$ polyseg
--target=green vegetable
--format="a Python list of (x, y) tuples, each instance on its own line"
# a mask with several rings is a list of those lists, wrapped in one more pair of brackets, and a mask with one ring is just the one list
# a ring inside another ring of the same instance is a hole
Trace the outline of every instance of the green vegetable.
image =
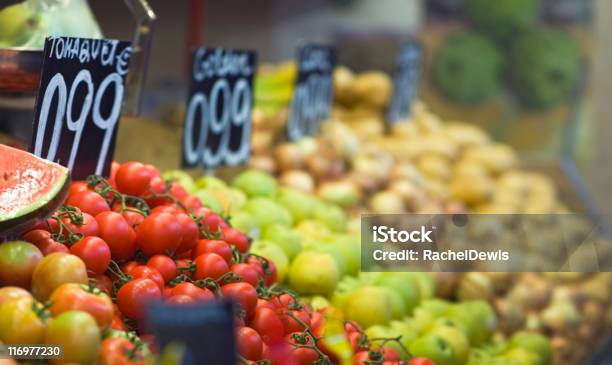
[(498, 40), (508, 40), (518, 32), (530, 26), (536, 22), (538, 13), (539, 0), (468, 0), (466, 6), (466, 14), (468, 19), (474, 26), (485, 34), (493, 37)]

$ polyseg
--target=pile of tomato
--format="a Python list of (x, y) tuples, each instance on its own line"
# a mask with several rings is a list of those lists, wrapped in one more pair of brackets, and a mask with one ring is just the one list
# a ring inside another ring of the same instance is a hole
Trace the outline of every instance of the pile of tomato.
[[(44, 222), (22, 236), (22, 240), (0, 243), (0, 341), (7, 343), (43, 343), (64, 345), (64, 357), (56, 363), (144, 364), (155, 350), (155, 342), (147, 325), (145, 308), (152, 301), (163, 301), (170, 305), (190, 305), (230, 297), (236, 304), (235, 322), (239, 362), (291, 365), (332, 364), (337, 360), (325, 343), (325, 316), (323, 311), (315, 311), (277, 283), (276, 269), (273, 262), (249, 253), (249, 238), (231, 226), (228, 221), (205, 206), (176, 182), (164, 181), (154, 166), (137, 162), (128, 162), (123, 164), (113, 164), (111, 176), (108, 180), (97, 176), (72, 183), (65, 204)], [(365, 352), (368, 357), (355, 357), (355, 364), (396, 364), (400, 361), (385, 347), (373, 352), (363, 339), (358, 343), (353, 341), (354, 349)], [(347, 336), (354, 332), (356, 325), (347, 327)]]

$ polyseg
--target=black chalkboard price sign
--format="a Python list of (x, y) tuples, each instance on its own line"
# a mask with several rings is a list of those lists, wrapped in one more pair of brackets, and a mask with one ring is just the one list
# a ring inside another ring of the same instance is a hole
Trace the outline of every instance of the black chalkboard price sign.
[(330, 116), (333, 94), (333, 71), (336, 61), (336, 51), (334, 47), (314, 44), (310, 44), (299, 48), (297, 53), (298, 73), (294, 92), (291, 104), (288, 122), (288, 139), (294, 141), (306, 136), (315, 135), (319, 131), (321, 122)]
[(421, 63), (422, 51), (421, 45), (414, 41), (407, 41), (401, 47), (397, 57), (396, 68), (393, 81), (394, 89), (392, 98), (387, 115), (387, 120), (392, 123), (409, 119), (411, 105), (417, 94)]
[(69, 168), (74, 179), (83, 179), (92, 174), (108, 176), (113, 157), (116, 135), (125, 89), (125, 81), (132, 53), (131, 43), (112, 39), (93, 39), (66, 37), (48, 37), (45, 42), (43, 64), (30, 149), (36, 155), (59, 163)]
[(220, 165), (237, 165), (247, 161), (250, 154), (251, 124), (251, 113), (253, 101), (253, 78), (256, 67), (256, 54), (251, 51), (220, 48), (198, 48), (193, 52), (190, 86), (184, 125), (182, 163), (183, 167), (191, 167), (200, 166), (210, 169)]

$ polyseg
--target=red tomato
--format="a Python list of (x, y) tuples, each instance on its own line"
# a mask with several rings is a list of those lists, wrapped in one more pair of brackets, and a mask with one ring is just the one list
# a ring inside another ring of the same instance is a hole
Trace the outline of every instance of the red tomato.
[(95, 216), (95, 218), (99, 226), (99, 236), (108, 244), (113, 259), (126, 260), (133, 257), (137, 249), (135, 241), (136, 236), (132, 228), (120, 213), (109, 211), (107, 212), (103, 212)]
[(208, 278), (216, 280), (218, 279), (229, 271), (229, 267), (226, 261), (222, 257), (217, 254), (213, 253), (206, 253), (199, 256), (194, 260), (196, 267), (193, 277), (197, 280)]
[(200, 233), (199, 228), (197, 224), (192, 217), (187, 214), (181, 212), (177, 212), (175, 216), (181, 226), (182, 230), (183, 236), (179, 245), (175, 252), (182, 253), (190, 250), (194, 248), (197, 244)]
[(252, 265), (256, 268), (262, 277), (264, 278), (265, 282), (268, 286), (272, 284), (277, 281), (277, 276), (276, 267), (272, 261), (267, 260), (267, 270), (264, 271), (263, 262), (259, 259), (255, 257), (249, 256), (246, 262)]
[(211, 211), (205, 215), (200, 221), (206, 231), (212, 234), (214, 234), (218, 233), (220, 229), (224, 222), (222, 218), (214, 212)]
[(361, 332), (363, 331), (363, 327), (358, 323), (354, 321), (350, 320), (345, 323), (345, 331), (349, 332), (347, 333), (354, 332)]
[(154, 281), (144, 278), (139, 279), (135, 279), (128, 282), (120, 288), (117, 294), (117, 305), (122, 314), (130, 318), (138, 320), (142, 319), (145, 315), (144, 309), (147, 303), (161, 299), (161, 291), (158, 285)]
[[(150, 181), (148, 189), (151, 194), (166, 194), (166, 182), (159, 176), (155, 176)], [(159, 197), (155, 197), (153, 198), (147, 198), (146, 200), (147, 204), (151, 207), (156, 207), (170, 202), (169, 198)]]
[(365, 365), (367, 364), (365, 363), (370, 361), (369, 355), (369, 351), (365, 350), (366, 351), (361, 351), (357, 352), (353, 358), (353, 361), (354, 365)]
[(182, 229), (181, 225), (174, 215), (166, 213), (153, 213), (144, 219), (144, 220), (136, 229), (136, 241), (140, 249), (148, 256), (152, 256), (156, 254), (171, 254), (175, 252), (182, 239)]
[(156, 283), (159, 287), (160, 291), (164, 289), (164, 285), (165, 283), (164, 279), (162, 275), (159, 271), (154, 268), (144, 265), (138, 265), (130, 270), (130, 274), (134, 279), (145, 278), (150, 279)]
[(272, 341), (277, 340), (283, 337), (285, 333), (284, 325), (275, 310), (266, 307), (262, 307), (257, 309), (249, 323), (249, 326), (253, 328), (261, 335), (264, 342), (269, 343)]
[(383, 349), (384, 359), (386, 361), (399, 361), (399, 356), (398, 352), (394, 349), (390, 347), (386, 346), (385, 346), (381, 349)]
[(192, 304), (196, 303), (196, 300), (189, 296), (185, 295), (172, 295), (166, 299), (166, 303), (172, 305), (179, 305)]
[(256, 307), (256, 311), (261, 308), (266, 308), (276, 311), (277, 308), (276, 307), (271, 301), (259, 298), (258, 299)]
[(184, 282), (177, 285), (173, 288), (172, 287), (171, 296), (180, 295), (185, 295), (190, 297), (197, 301), (211, 301), (215, 299), (213, 292), (208, 289), (199, 287), (189, 282)]
[(192, 259), (196, 258), (202, 254), (207, 253), (215, 253), (222, 257), (229, 265), (232, 261), (232, 249), (225, 241), (205, 239), (197, 240), (197, 245), (192, 251)]
[(55, 241), (51, 241), (53, 242), (44, 243), (39, 246), (39, 248), (44, 256), (47, 256), (53, 253), (60, 252), (64, 253), (68, 253), (69, 251), (68, 247), (65, 245)]
[(72, 195), (78, 192), (83, 191), (90, 190), (86, 181), (74, 181), (71, 185), (69, 190), (68, 195)]
[(183, 212), (178, 206), (173, 203), (168, 203), (166, 204), (160, 205), (153, 208), (151, 212), (154, 213), (166, 213), (173, 214), (183, 213)]
[(189, 259), (177, 259), (179, 260), (175, 260), (176, 265), (178, 274), (182, 274), (191, 277), (191, 273), (192, 273), (191, 269), (195, 270), (195, 265), (193, 261)]
[(144, 193), (148, 187), (152, 177), (151, 171), (145, 167), (145, 165), (139, 162), (130, 161), (122, 164), (117, 171), (115, 178), (116, 183), (119, 191), (125, 194), (138, 196)]
[(141, 214), (137, 212), (128, 210), (126, 210), (122, 213), (122, 215), (131, 227), (134, 228), (138, 225), (143, 221), (145, 217)]
[(145, 365), (146, 361), (144, 356), (139, 350), (135, 349), (135, 344), (125, 338), (119, 337), (107, 337), (102, 343), (100, 349), (100, 365)]
[(241, 277), (243, 282), (246, 282), (256, 287), (258, 284), (258, 279), (259, 275), (257, 269), (252, 265), (244, 263), (237, 263), (231, 266), (230, 270)]
[(306, 328), (301, 324), (289, 315), (288, 313), (290, 313), (307, 326), (305, 327), (310, 327), (310, 318), (306, 312), (298, 310), (292, 310), (290, 311), (286, 311), (286, 313), (282, 313), (280, 317), (284, 324), (286, 333), (303, 332)]
[(35, 229), (26, 233), (22, 238), (24, 240), (33, 244), (40, 248), (40, 246), (44, 244), (48, 246), (50, 243), (55, 242), (52, 238), (52, 234), (48, 231), (43, 229)]
[(202, 203), (200, 199), (196, 196), (192, 195), (189, 195), (182, 199), (181, 198), (181, 203), (182, 203), (191, 211), (198, 209), (202, 207)]
[(247, 253), (249, 246), (249, 241), (247, 236), (238, 230), (230, 227), (223, 229), (223, 239), (228, 243), (235, 246), (238, 251), (242, 253)]
[(243, 282), (238, 282), (236, 283), (232, 283), (226, 284), (221, 287), (221, 292), (224, 297), (228, 297), (233, 299), (237, 301), (246, 312), (248, 318), (254, 312), (257, 302), (258, 297), (256, 289), (250, 284)]
[(258, 332), (253, 329), (249, 327), (240, 327), (237, 331), (236, 337), (236, 341), (239, 354), (243, 357), (248, 360), (256, 361), (261, 359), (263, 348), (263, 342)]
[(264, 349), (262, 354), (262, 358), (269, 360), (273, 365), (299, 365), (298, 361), (293, 355), (293, 347), (286, 342), (281, 339), (279, 339), (264, 345)]
[(167, 286), (163, 288), (162, 294), (162, 298), (170, 298), (168, 297), (172, 296), (172, 287)]
[(82, 213), (83, 221), (80, 225), (76, 223), (71, 221), (69, 217), (65, 216), (61, 218), (62, 221), (72, 233), (76, 233), (81, 234), (85, 237), (98, 235), (99, 226), (97, 222), (93, 216), (87, 213)]
[(121, 330), (125, 331), (128, 329), (121, 317), (120, 314), (116, 313), (115, 314), (111, 323), (111, 328), (117, 330)]
[(69, 195), (66, 201), (67, 205), (78, 207), (82, 212), (87, 213), (95, 217), (99, 214), (103, 212), (110, 211), (110, 207), (104, 198), (96, 192), (87, 190), (77, 192), (73, 195)]
[(94, 236), (87, 236), (71, 246), (69, 252), (81, 258), (89, 271), (91, 271), (95, 274), (103, 274), (108, 268), (111, 258), (111, 252), (109, 247), (105, 241), (98, 237)]
[(434, 361), (428, 358), (422, 357), (417, 357), (410, 359), (411, 360), (407, 363), (410, 365), (436, 365)]
[(154, 255), (148, 260), (146, 265), (155, 269), (160, 272), (166, 283), (175, 278), (178, 274), (176, 263), (169, 256), (165, 255)]
[(366, 347), (362, 347), (360, 346), (360, 342), (362, 338), (363, 335), (359, 332), (354, 331), (349, 333), (348, 334), (348, 339), (354, 351), (363, 351), (368, 349)]
[[(299, 365), (310, 365), (314, 363), (319, 357), (318, 353), (314, 349), (308, 348), (293, 348), (292, 352), (294, 356), (298, 361)], [(293, 337), (295, 336), (301, 336), (301, 330), (300, 332), (292, 333), (287, 335), (287, 342), (297, 345), (308, 345), (312, 344), (312, 340), (308, 337), (306, 337), (306, 343), (301, 343)]]
[(188, 193), (177, 181), (173, 181), (171, 184), (170, 191), (171, 195), (180, 200), (181, 200), (187, 197)]
[(322, 313), (315, 311), (316, 312), (312, 312), (310, 319), (310, 324), (311, 328), (315, 329), (315, 330), (322, 327), (324, 323), (325, 319), (325, 318)]
[(131, 271), (131, 270), (140, 265), (137, 261), (133, 261), (133, 260), (125, 263), (120, 267), (122, 272), (129, 275)]

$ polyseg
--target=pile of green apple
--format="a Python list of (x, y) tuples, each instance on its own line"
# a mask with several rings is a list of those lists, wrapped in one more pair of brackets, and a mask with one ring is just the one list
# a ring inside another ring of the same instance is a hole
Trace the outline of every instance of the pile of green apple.
[(198, 196), (205, 204), (218, 213), (228, 217), (232, 226), (248, 234), (253, 240), (249, 252), (268, 258), (275, 264), (281, 282), (285, 282), (300, 295), (319, 295), (328, 296), (333, 293), (342, 277), (349, 275), (356, 275), (360, 269), (360, 249), (359, 232), (349, 233), (347, 216), (339, 206), (325, 202), (312, 195), (285, 187), (279, 187), (276, 179), (262, 171), (248, 170), (235, 177), (230, 185), (215, 177), (203, 176), (194, 181), (187, 173), (177, 170), (166, 172), (163, 178), (176, 179), (192, 193)]

